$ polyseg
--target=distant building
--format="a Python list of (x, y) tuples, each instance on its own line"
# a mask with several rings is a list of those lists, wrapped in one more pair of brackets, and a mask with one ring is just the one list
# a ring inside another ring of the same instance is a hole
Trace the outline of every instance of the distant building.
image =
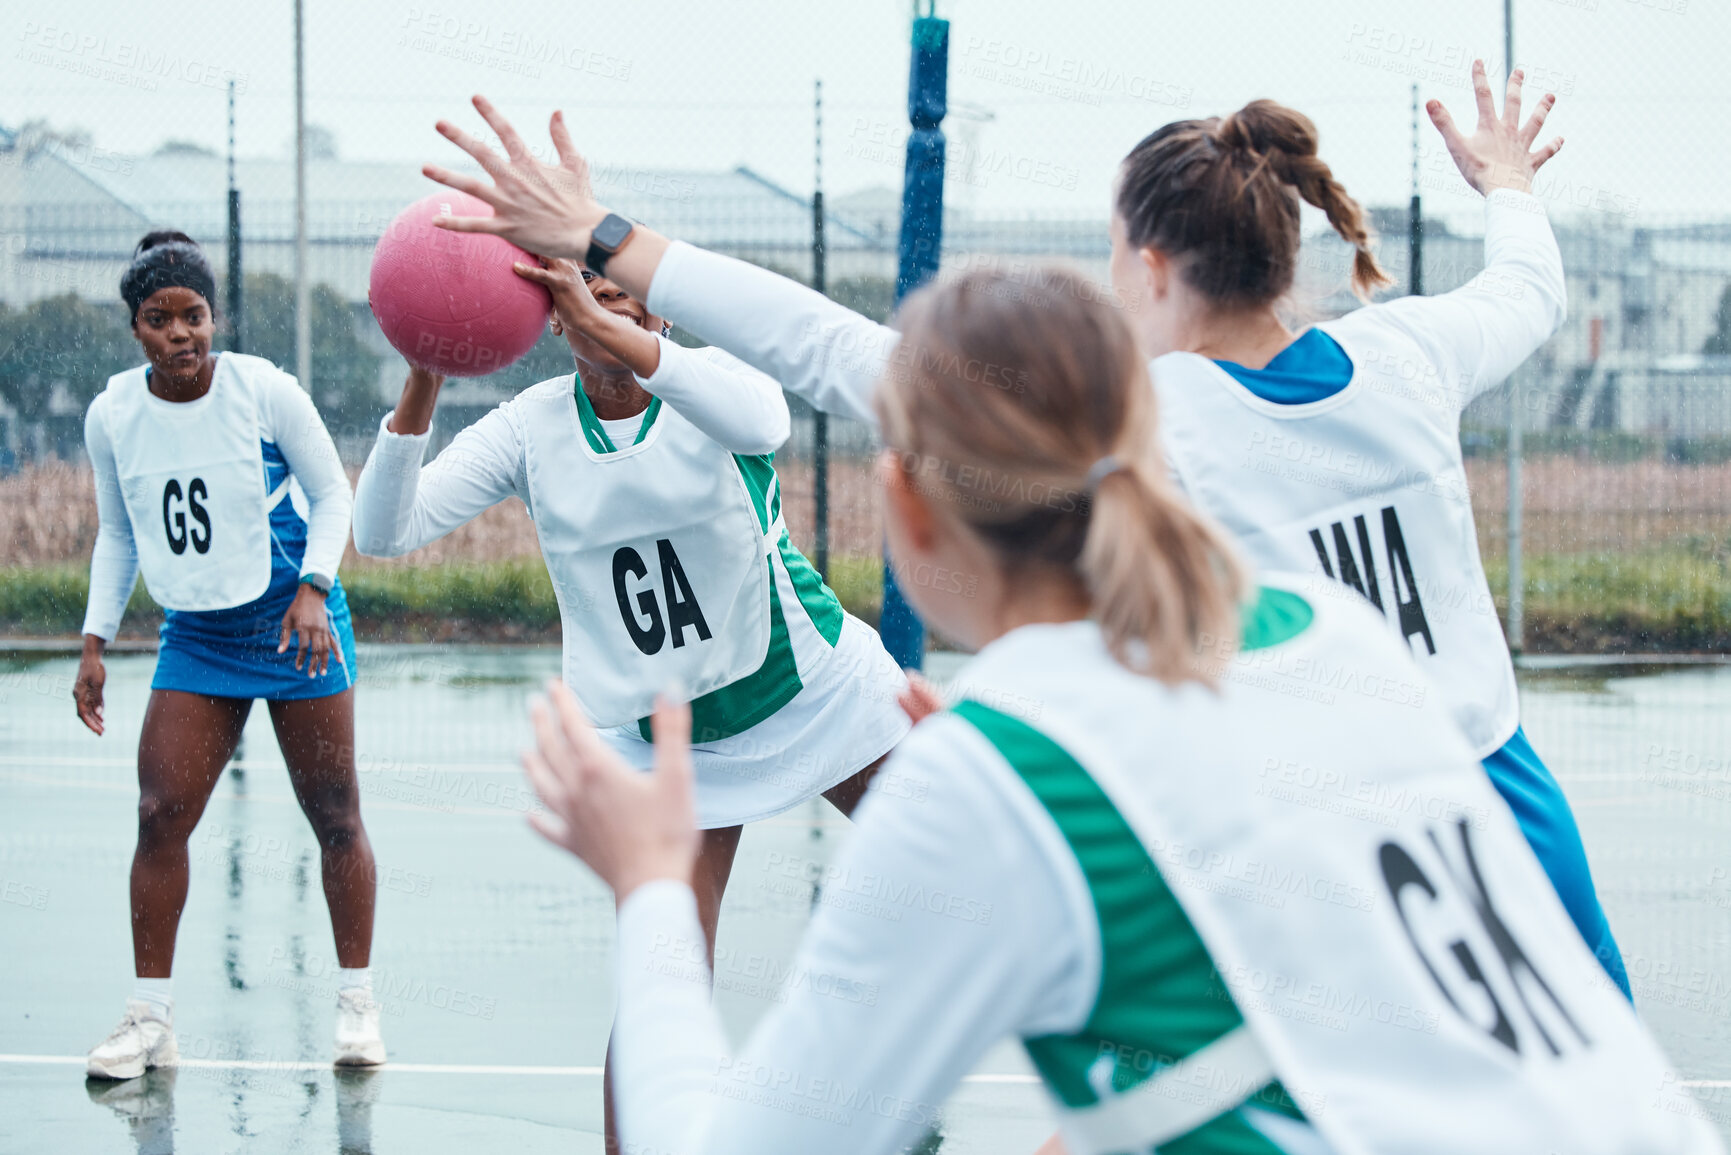
[[(1720, 294), (1731, 280), (1731, 224), (1638, 225), (1625, 215), (1567, 215), (1556, 224), (1569, 280), (1569, 317), (1563, 329), (1524, 369), (1528, 428), (1578, 427), (1683, 435), (1726, 424), (1683, 416), (1702, 409), (1693, 396), (1731, 391), (1731, 377), (1718, 359), (1690, 360), (1713, 331)], [(65, 292), (110, 301), (137, 238), (150, 228), (178, 227), (203, 242), (218, 270), (225, 268), (227, 164), (223, 157), (192, 149), (132, 157), (72, 143), (26, 149), (15, 132), (0, 131), (0, 301), (15, 306)], [(804, 278), (810, 271), (812, 222), (809, 199), (744, 167), (715, 172), (597, 167), (592, 176), (604, 202), (669, 234)], [(324, 157), (308, 163), (309, 274), (355, 303), (357, 327), (379, 352), (389, 352), (364, 306), (372, 246), (385, 225), (404, 205), (438, 190), (412, 164), (361, 162)], [(953, 206), (945, 213), (944, 269), (1063, 260), (1104, 281), (1109, 254), (1106, 223), (1097, 217), (978, 217)], [(825, 236), (829, 280), (895, 277), (900, 195), (895, 189), (875, 188), (829, 198)], [(294, 167), (289, 160), (237, 160), (245, 269), (292, 276), (294, 260)], [(1327, 231), (1307, 237), (1291, 311), (1299, 324), (1357, 307), (1346, 287), (1352, 253)], [(1482, 240), (1425, 222), (1423, 291), (1439, 294), (1466, 282), (1482, 268)], [(1408, 286), (1406, 209), (1372, 209), (1382, 239), (1379, 251), (1401, 294)], [(502, 385), (455, 386), (452, 401), (480, 408), (502, 396)], [(1500, 391), (1476, 405), (1471, 422), (1506, 424), (1506, 393)], [(393, 396), (402, 366), (392, 358), (381, 375), (381, 390)]]
[[(7, 241), (0, 255), (0, 301), (15, 305), (70, 291), (89, 297), (110, 298), (138, 238), (151, 228), (178, 227), (202, 243), (219, 269), (226, 263), (227, 162), (217, 155), (182, 150), (129, 157), (96, 149), (49, 148), (27, 155), (0, 139), (0, 228)], [(812, 227), (810, 202), (743, 167), (724, 172), (642, 170), (597, 166), (592, 175), (600, 196), (621, 212), (697, 244), (802, 273), (809, 267)], [(372, 247), (386, 224), (407, 204), (440, 190), (411, 164), (318, 159), (308, 161), (308, 275), (357, 302), (364, 301)], [(243, 259), (247, 270), (293, 275), (295, 235), (294, 166), (290, 160), (239, 159), (235, 179), (241, 194)], [(832, 276), (860, 275), (856, 253), (870, 253), (869, 269), (879, 268), (884, 242), (832, 213), (825, 232)]]

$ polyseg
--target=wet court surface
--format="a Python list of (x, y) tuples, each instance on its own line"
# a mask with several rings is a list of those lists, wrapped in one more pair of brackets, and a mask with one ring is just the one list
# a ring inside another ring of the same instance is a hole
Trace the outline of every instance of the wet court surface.
[[(237, 765), (226, 772), (191, 843), (192, 888), (176, 954), (175, 999), (182, 1067), (123, 1084), (85, 1084), (82, 1055), (119, 1020), (131, 983), (126, 881), (134, 834), (134, 749), (154, 656), (120, 654), (109, 661), (107, 737), (85, 733), (69, 705), (73, 657), (15, 658), (0, 667), (0, 1152), (600, 1152), (600, 1071), (611, 1010), (612, 900), (573, 860), (540, 842), (523, 823), (531, 800), (514, 760), (525, 735), (523, 696), (558, 667), (556, 650), (362, 648), (358, 742), (364, 813), (381, 872), (373, 967), (391, 1065), (376, 1073), (336, 1076), (329, 1064), (337, 976), (313, 839), (292, 798), (264, 709), (255, 709)], [(1731, 1125), (1731, 671), (1703, 669), (1634, 676), (1548, 674), (1524, 679), (1526, 729), (1576, 805), (1600, 889), (1630, 968), (1638, 1005), (1723, 1131)], [(809, 876), (841, 846), (847, 822), (821, 802), (748, 829), (727, 896), (718, 951), (717, 1000), (736, 1040), (773, 1004), (813, 898)], [(1050, 1116), (1018, 1050), (1000, 1046), (948, 1103), (938, 1148), (947, 1153), (1032, 1151), (1050, 1130)]]

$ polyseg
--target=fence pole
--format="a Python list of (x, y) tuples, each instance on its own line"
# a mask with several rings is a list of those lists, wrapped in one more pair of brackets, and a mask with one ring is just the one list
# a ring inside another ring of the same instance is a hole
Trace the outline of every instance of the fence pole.
[(230, 332), (230, 346), (235, 353), (244, 353), (244, 343), (242, 307), (242, 267), (240, 212), (240, 193), (237, 186), (235, 170), (235, 81), (230, 79), (227, 88), (228, 134), (227, 179), (227, 307)]
[[(1505, 628), (1511, 653), (1518, 657), (1524, 647), (1523, 477), (1522, 376), (1517, 369), (1508, 380), (1509, 409), (1507, 433), (1507, 540), (1508, 608)], [(1504, 1), (1505, 76), (1512, 76), (1514, 66), (1513, 0)]]
[[(815, 561), (820, 577), (827, 582), (829, 575), (829, 521), (828, 414), (813, 407), (813, 451), (815, 543)], [(823, 191), (822, 186), (822, 80), (815, 81), (814, 110), (814, 172), (812, 266), (812, 286), (819, 294), (827, 291), (826, 282)]]
[(1409, 210), (1409, 295), (1423, 295), (1423, 231), (1420, 183), (1420, 131), (1418, 86), (1414, 83), (1411, 89), (1412, 111), (1412, 189)]
[[(929, 2), (926, 16), (914, 18), (908, 104), (911, 130), (906, 147), (896, 302), (936, 274), (941, 249), (945, 139), (940, 127), (947, 110), (947, 62), (949, 21), (936, 18)], [(925, 629), (898, 589), (887, 550), (885, 556), (880, 634), (889, 652), (903, 668), (918, 669), (924, 664)]]
[(1523, 536), (1524, 506), (1522, 457), (1523, 453), (1523, 431), (1520, 415), (1523, 395), (1521, 374), (1518, 369), (1509, 379), (1509, 391), (1507, 527), (1508, 609), (1505, 623), (1508, 642), (1512, 654), (1518, 657), (1524, 648), (1524, 547)]
[(311, 392), (310, 286), (308, 280), (306, 185), (307, 152), (305, 126), (303, 0), (295, 0), (294, 9), (295, 33), (295, 155), (296, 159), (295, 238), (295, 299), (296, 303), (295, 334), (296, 375), (302, 388)]

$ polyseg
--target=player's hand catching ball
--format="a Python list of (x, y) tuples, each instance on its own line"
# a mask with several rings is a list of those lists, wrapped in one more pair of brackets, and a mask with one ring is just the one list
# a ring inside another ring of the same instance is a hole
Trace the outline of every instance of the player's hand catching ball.
[(1518, 69), (1510, 75), (1502, 114), (1498, 116), (1483, 60), (1475, 60), (1472, 67), (1472, 83), (1478, 110), (1478, 125), (1470, 138), (1462, 135), (1442, 102), (1433, 99), (1427, 103), (1427, 112), (1441, 135), (1450, 154), (1468, 184), (1484, 196), (1502, 187), (1530, 193), (1534, 173), (1559, 151), (1564, 141), (1559, 136), (1534, 152), (1531, 148), (1556, 100), (1554, 94), (1545, 94), (1524, 126), (1520, 121), (1524, 72)]
[(542, 257), (539, 265), (517, 262), (512, 266), (515, 274), (545, 287), (553, 299), (555, 319), (561, 324), (586, 333), (608, 324), (616, 319), (596, 301), (584, 278), (582, 267), (576, 261), (555, 257)]
[(690, 708), (661, 699), (654, 712), (655, 766), (648, 774), (636, 771), (599, 737), (569, 688), (553, 680), (546, 695), (530, 706), (537, 747), (523, 755), (524, 769), (548, 812), (528, 815), (535, 831), (580, 858), (611, 887), (620, 903), (642, 884), (664, 878), (690, 883), (701, 842), (695, 820), (689, 738)]

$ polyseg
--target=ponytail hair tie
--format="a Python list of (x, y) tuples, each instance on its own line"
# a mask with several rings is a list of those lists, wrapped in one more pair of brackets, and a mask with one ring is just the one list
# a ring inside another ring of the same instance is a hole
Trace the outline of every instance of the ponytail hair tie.
[(1083, 485), (1084, 491), (1091, 495), (1097, 492), (1099, 487), (1107, 477), (1115, 473), (1129, 469), (1130, 465), (1113, 454), (1106, 454), (1093, 463), (1087, 473)]

